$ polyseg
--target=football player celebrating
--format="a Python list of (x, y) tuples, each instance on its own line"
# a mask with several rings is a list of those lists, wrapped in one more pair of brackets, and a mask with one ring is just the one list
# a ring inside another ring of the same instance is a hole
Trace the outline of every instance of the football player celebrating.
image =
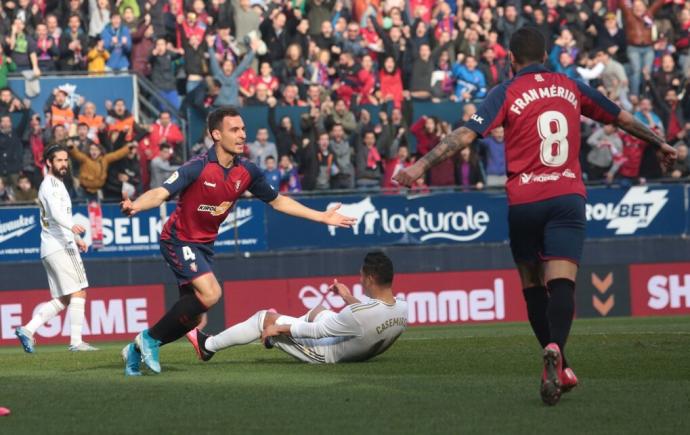
[(176, 208), (165, 224), (162, 231), (160, 245), (162, 254), (177, 279), (180, 290), (180, 298), (156, 324), (136, 336), (135, 340), (122, 350), (126, 375), (140, 376), (140, 360), (154, 373), (160, 373), (159, 347), (183, 336), (197, 325), (201, 315), (217, 303), (222, 294), (222, 289), (211, 269), (214, 242), (218, 235), (219, 228), (236, 202), (246, 191), (272, 206), (275, 210), (294, 216), (338, 227), (350, 227), (355, 220), (336, 213), (338, 206), (324, 212), (313, 210), (288, 197), (279, 194), (272, 189), (257, 166), (242, 157), (246, 140), (245, 123), (236, 108), (225, 107), (212, 112), (208, 117), (207, 128), (215, 144), (207, 152), (189, 161), (175, 172), (162, 186), (148, 191), (133, 202), (127, 198), (121, 203), (122, 212), (129, 217), (141, 211), (159, 207), (164, 201), (180, 194)]

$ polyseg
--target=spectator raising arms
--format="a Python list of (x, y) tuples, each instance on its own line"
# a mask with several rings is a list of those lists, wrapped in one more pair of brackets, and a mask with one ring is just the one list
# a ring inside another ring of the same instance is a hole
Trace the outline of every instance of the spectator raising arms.
[(245, 56), (242, 61), (236, 68), (232, 60), (228, 59), (224, 60), (221, 68), (215, 55), (213, 44), (215, 38), (209, 36), (207, 40), (209, 47), (209, 53), (210, 67), (213, 77), (221, 83), (220, 93), (213, 104), (217, 107), (227, 105), (235, 106), (239, 104), (239, 89), (237, 80), (242, 73), (249, 67), (255, 56), (255, 50), (258, 46), (258, 39), (252, 39), (250, 45), (250, 49)]

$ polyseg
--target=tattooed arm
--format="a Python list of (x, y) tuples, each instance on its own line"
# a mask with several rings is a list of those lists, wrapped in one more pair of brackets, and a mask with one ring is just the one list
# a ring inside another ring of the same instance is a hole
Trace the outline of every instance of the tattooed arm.
[(621, 111), (616, 122), (617, 126), (632, 135), (648, 143), (653, 145), (657, 148), (664, 144), (665, 140), (650, 129), (638, 120), (630, 113), (626, 111)]
[(616, 125), (625, 131), (649, 144), (653, 145), (657, 150), (661, 162), (668, 168), (672, 166), (677, 157), (677, 151), (673, 147), (666, 143), (664, 139), (655, 133), (639, 121), (630, 113), (626, 111), (621, 111), (616, 121)]
[(468, 146), (476, 139), (477, 135), (475, 132), (465, 127), (461, 127), (448, 134), (429, 152), (411, 166), (398, 172), (392, 179), (400, 185), (410, 186), (428, 170), (454, 155), (462, 149)]

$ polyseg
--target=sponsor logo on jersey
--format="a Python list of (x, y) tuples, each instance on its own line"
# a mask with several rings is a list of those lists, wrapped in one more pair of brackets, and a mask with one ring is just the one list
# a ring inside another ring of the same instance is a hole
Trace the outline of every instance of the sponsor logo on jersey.
[[(416, 209), (411, 208), (402, 213), (391, 212), (386, 208), (377, 208), (372, 201), (370, 196), (359, 202), (341, 205), (339, 213), (356, 219), (356, 223), (350, 228), (354, 235), (375, 235), (379, 233), (390, 234), (409, 234), (417, 236), (421, 242), (437, 239), (443, 239), (463, 242), (477, 239), (486, 232), (490, 219), (489, 214), (482, 210), (477, 210), (471, 205), (467, 205), (464, 210), (436, 211), (432, 212), (421, 206)], [(336, 226), (328, 226), (330, 236), (336, 236)], [(332, 207), (338, 203), (328, 203), (327, 210)]]
[(179, 173), (180, 172), (176, 171), (174, 173), (170, 175), (170, 177), (163, 183), (166, 184), (171, 184), (175, 182), (179, 177)]
[(225, 214), (229, 210), (233, 203), (233, 202), (229, 201), (225, 201), (220, 204), (216, 206), (203, 204), (199, 205), (197, 211), (202, 212), (207, 212), (214, 216), (219, 216)]
[(576, 176), (574, 172), (567, 168), (562, 172), (563, 177), (574, 179), (576, 178)]
[(19, 237), (32, 230), (37, 225), (36, 222), (35, 216), (25, 216), (20, 214), (16, 219), (4, 222), (0, 222), (0, 243), (1, 243), (13, 238)]
[(235, 212), (229, 214), (225, 220), (219, 228), (219, 235), (224, 233), (236, 227), (240, 227), (253, 219), (252, 207), (247, 207), (237, 206), (234, 211)]
[(207, 181), (204, 181), (204, 185), (209, 187), (214, 188), (216, 187), (216, 183), (212, 183)]
[(544, 82), (544, 79), (542, 75), (540, 74), (535, 74), (535, 76), (534, 77), (537, 82)]
[(520, 185), (524, 185), (532, 183), (543, 183), (547, 182), (558, 181), (562, 177), (572, 179), (576, 179), (577, 177), (575, 173), (571, 169), (566, 168), (562, 173), (552, 172), (553, 173), (535, 174), (533, 172), (527, 173), (520, 173)]
[(471, 120), (473, 120), (479, 124), (483, 124), (484, 119), (475, 113), (471, 116)]
[(197, 263), (193, 262), (190, 264), (190, 270), (195, 273), (198, 271)]
[(556, 181), (561, 178), (561, 174), (554, 172), (552, 173), (537, 174), (531, 173), (524, 173), (520, 174), (520, 184), (524, 185), (532, 183), (542, 183)]
[(586, 209), (587, 221), (609, 221), (606, 229), (615, 229), (615, 235), (632, 235), (638, 230), (649, 226), (664, 207), (668, 201), (668, 189), (651, 190), (646, 186), (636, 186), (630, 188), (618, 204), (610, 203), (603, 203), (587, 204)]

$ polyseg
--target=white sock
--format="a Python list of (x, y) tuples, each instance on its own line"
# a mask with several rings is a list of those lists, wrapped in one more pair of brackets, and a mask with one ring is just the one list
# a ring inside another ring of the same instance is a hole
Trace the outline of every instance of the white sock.
[(85, 298), (72, 297), (68, 308), (68, 312), (70, 320), (70, 332), (71, 336), (70, 343), (72, 346), (79, 345), (82, 341), (82, 330), (85, 313)]
[(55, 298), (48, 302), (44, 303), (32, 319), (25, 327), (29, 332), (33, 335), (38, 328), (59, 314), (65, 307), (59, 299)]
[(256, 313), (251, 317), (243, 322), (230, 327), (219, 334), (208, 338), (205, 343), (204, 347), (211, 352), (216, 352), (220, 350), (231, 346), (248, 344), (260, 338), (262, 331), (262, 323), (265, 316), (265, 310)]

